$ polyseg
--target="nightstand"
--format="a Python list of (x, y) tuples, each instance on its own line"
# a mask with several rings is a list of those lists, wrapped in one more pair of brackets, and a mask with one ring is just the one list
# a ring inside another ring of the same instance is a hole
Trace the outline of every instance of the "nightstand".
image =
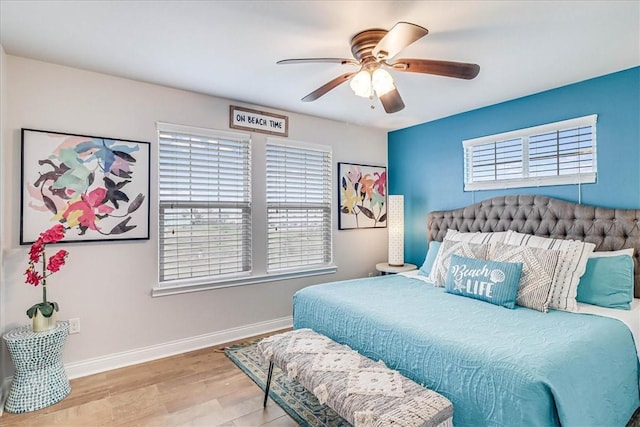
[(382, 275), (391, 274), (395, 274), (397, 273), (411, 271), (417, 269), (417, 265), (406, 263), (402, 266), (391, 266), (385, 262), (383, 263), (376, 263), (376, 270), (382, 273)]
[(12, 381), (5, 408), (9, 413), (23, 413), (38, 410), (58, 402), (68, 395), (71, 389), (62, 361), (62, 353), (69, 330), (69, 323), (65, 321), (60, 321), (53, 330), (41, 332), (33, 332), (31, 325), (17, 328), (7, 333), (3, 337), (16, 369)]

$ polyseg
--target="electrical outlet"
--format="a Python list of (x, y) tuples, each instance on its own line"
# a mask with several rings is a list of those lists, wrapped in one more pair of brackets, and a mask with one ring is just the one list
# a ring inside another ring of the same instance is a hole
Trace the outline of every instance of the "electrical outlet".
[(80, 333), (80, 319), (78, 318), (72, 318), (70, 319), (69, 320), (69, 324), (70, 326), (69, 333), (72, 334)]

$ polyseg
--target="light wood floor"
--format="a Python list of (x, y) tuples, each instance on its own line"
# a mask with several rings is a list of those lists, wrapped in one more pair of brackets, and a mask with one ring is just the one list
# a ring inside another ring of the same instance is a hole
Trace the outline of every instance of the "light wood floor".
[(60, 402), (44, 409), (24, 414), (10, 414), (6, 412), (0, 418), (0, 426), (236, 426), (298, 426), (274, 401), (269, 401), (266, 409), (262, 408), (263, 391), (219, 350), (207, 348), (196, 351), (72, 380), (70, 395)]

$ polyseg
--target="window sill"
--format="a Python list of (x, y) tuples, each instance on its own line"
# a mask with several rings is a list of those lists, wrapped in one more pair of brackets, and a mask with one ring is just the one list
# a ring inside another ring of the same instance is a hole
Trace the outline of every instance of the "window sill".
[(151, 296), (157, 297), (181, 294), (223, 288), (257, 284), (276, 281), (335, 273), (337, 270), (337, 266), (334, 265), (311, 270), (284, 272), (280, 273), (257, 275), (237, 278), (220, 281), (209, 281), (205, 282), (174, 285), (157, 286), (152, 289)]
[(572, 185), (596, 183), (596, 173), (591, 172), (579, 175), (567, 175), (543, 177), (533, 177), (517, 179), (479, 182), (465, 184), (464, 189), (465, 192), (471, 191), (494, 190), (498, 189), (519, 188), (567, 185)]

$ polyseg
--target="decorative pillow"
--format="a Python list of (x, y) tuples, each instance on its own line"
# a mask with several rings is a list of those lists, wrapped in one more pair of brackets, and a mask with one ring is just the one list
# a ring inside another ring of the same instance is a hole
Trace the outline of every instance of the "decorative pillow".
[(577, 291), (577, 301), (610, 308), (630, 310), (630, 304), (633, 299), (634, 279), (634, 265), (632, 257), (633, 249), (630, 251), (594, 252), (588, 259), (586, 270), (579, 283)]
[(426, 257), (424, 262), (417, 273), (425, 276), (429, 276), (436, 258), (442, 242), (434, 241), (430, 241)]
[(560, 251), (522, 246), (517, 246), (498, 243), (490, 247), (489, 259), (504, 262), (517, 262), (522, 263), (522, 273), (517, 294), (517, 304), (526, 307), (543, 312), (547, 312), (551, 297), (553, 280), (560, 255)]
[(461, 241), (466, 242), (477, 244), (488, 244), (500, 242), (503, 242), (508, 232), (460, 232), (452, 229), (448, 229), (444, 239), (445, 240)]
[(430, 281), (434, 283), (435, 286), (443, 287), (444, 286), (446, 274), (448, 269), (451, 255), (456, 254), (471, 258), (485, 259), (488, 251), (489, 245), (483, 244), (476, 244), (464, 242), (459, 242), (448, 240), (444, 240), (438, 253), (429, 277)]
[(549, 308), (575, 312), (577, 308), (576, 296), (579, 279), (584, 274), (588, 257), (593, 251), (596, 246), (592, 243), (587, 243), (576, 240), (570, 240), (547, 238), (509, 231), (505, 239), (506, 244), (532, 247), (556, 250), (560, 251), (556, 273), (553, 280), (552, 289), (552, 295)]
[(625, 248), (627, 249), (623, 249), (614, 251), (604, 251), (592, 252), (589, 256), (590, 260), (592, 258), (613, 257), (613, 256), (626, 255), (633, 257), (634, 253), (634, 248)]
[(465, 296), (509, 308), (514, 310), (523, 264), (519, 263), (509, 263), (484, 260), (463, 257), (453, 254), (450, 259), (450, 264), (445, 283), (445, 292)]

